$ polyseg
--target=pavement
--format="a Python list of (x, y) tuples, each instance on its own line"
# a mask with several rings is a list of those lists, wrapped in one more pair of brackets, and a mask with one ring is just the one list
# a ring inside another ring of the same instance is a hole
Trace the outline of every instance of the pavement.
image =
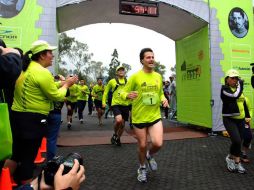
[[(207, 130), (200, 130), (200, 128), (194, 127), (165, 119), (163, 119), (164, 129), (164, 143), (162, 148), (155, 156), (158, 166), (158, 171), (154, 172), (148, 171), (148, 183), (143, 184), (137, 181), (137, 170), (139, 166), (138, 161), (136, 139), (127, 123), (126, 130), (122, 139), (123, 143), (121, 147), (110, 144), (110, 138), (112, 134), (113, 118), (104, 119), (102, 128), (98, 126), (98, 121), (96, 115), (88, 116), (86, 112), (84, 114), (84, 124), (80, 124), (77, 118), (73, 118), (73, 125), (71, 130), (67, 130), (64, 111), (63, 116), (63, 122), (59, 136), (58, 143), (58, 155), (66, 155), (71, 152), (77, 152), (83, 156), (86, 173), (86, 180), (81, 186), (80, 190), (165, 190), (215, 190), (254, 190), (254, 167), (253, 162), (244, 165), (248, 172), (247, 174), (229, 173), (226, 168), (225, 158), (229, 150), (230, 143), (230, 139), (219, 135), (215, 136), (207, 136)], [(249, 153), (251, 160), (254, 160), (254, 153), (252, 149)]]

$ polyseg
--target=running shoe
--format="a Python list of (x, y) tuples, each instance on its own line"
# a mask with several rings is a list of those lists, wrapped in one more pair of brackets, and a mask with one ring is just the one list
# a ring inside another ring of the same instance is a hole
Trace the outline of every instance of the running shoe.
[(227, 155), (225, 161), (226, 159), (227, 166), (227, 168), (230, 172), (234, 172), (236, 169), (234, 160), (229, 157), (229, 155)]
[(67, 125), (68, 130), (72, 129), (71, 128), (71, 123), (69, 121)]
[(241, 162), (246, 163), (250, 163), (250, 161), (247, 155), (243, 153), (242, 153), (240, 158), (241, 160)]
[(81, 119), (79, 120), (82, 125), (83, 123), (83, 119)]
[(148, 165), (150, 169), (150, 170), (155, 171), (158, 169), (157, 163), (156, 163), (155, 159), (151, 156), (147, 157), (146, 157), (148, 164)]
[(245, 174), (246, 173), (246, 169), (243, 167), (241, 163), (235, 163), (235, 171), (239, 172), (237, 173)]
[(116, 133), (115, 135), (114, 133), (111, 139), (111, 144), (115, 144), (115, 141), (117, 137)]
[(121, 143), (120, 138), (116, 136), (115, 143), (117, 146), (121, 146)]
[(146, 168), (140, 168), (137, 170), (137, 174), (138, 176), (137, 177), (138, 181), (143, 182), (141, 183), (146, 183), (147, 181), (147, 173)]

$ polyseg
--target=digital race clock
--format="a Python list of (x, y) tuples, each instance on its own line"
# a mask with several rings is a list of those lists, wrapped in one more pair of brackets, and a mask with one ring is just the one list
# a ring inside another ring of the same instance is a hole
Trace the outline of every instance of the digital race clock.
[(157, 2), (148, 2), (150, 1), (142, 2), (138, 2), (123, 0), (119, 0), (119, 13), (121, 14), (136, 15), (147, 16), (158, 17), (159, 15), (159, 7)]

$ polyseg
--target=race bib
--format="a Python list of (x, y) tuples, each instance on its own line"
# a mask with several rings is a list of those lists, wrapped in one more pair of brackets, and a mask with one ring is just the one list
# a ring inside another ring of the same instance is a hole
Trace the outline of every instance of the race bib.
[(144, 105), (153, 105), (157, 104), (157, 103), (159, 100), (158, 94), (153, 92), (149, 92), (145, 93), (142, 93), (142, 101)]

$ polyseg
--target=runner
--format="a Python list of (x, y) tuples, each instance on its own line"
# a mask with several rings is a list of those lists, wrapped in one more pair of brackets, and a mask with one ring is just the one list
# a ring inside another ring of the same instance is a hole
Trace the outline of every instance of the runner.
[(112, 108), (115, 119), (114, 129), (114, 133), (111, 139), (111, 143), (116, 145), (121, 146), (121, 143), (120, 138), (123, 132), (125, 124), (125, 121), (128, 121), (129, 113), (129, 101), (128, 101), (121, 99), (120, 94), (125, 85), (127, 81), (125, 77), (125, 68), (122, 66), (118, 66), (116, 69), (116, 78), (110, 80), (107, 85), (104, 92), (102, 102), (102, 107), (105, 108), (106, 106), (106, 100), (109, 94), (110, 90), (111, 90), (113, 95), (112, 102)]
[[(168, 102), (163, 93), (162, 82), (162, 76), (154, 71), (155, 64), (153, 51), (149, 48), (143, 48), (140, 53), (140, 61), (143, 66), (143, 68), (132, 76), (129, 79), (126, 86), (121, 94), (121, 96), (124, 100), (128, 99), (132, 100), (132, 112), (131, 110), (132, 118), (132, 123), (134, 127), (134, 132), (137, 138), (138, 142), (138, 154), (140, 165), (137, 171), (138, 175), (137, 177), (138, 181), (143, 182), (147, 182), (147, 171), (145, 161), (148, 160), (148, 165), (151, 170), (157, 170), (157, 163), (153, 157), (155, 153), (159, 151), (162, 146), (163, 142), (163, 127), (161, 119), (160, 105), (162, 104), (164, 107), (168, 107)], [(148, 147), (148, 135), (150, 136), (151, 142)]]
[(76, 106), (77, 102), (78, 92), (78, 88), (77, 84), (72, 85), (69, 89), (70, 95), (65, 99), (67, 99), (66, 103), (67, 109), (67, 127), (70, 131), (72, 124), (72, 120), (73, 112)]
[(90, 92), (88, 87), (89, 86), (85, 85), (85, 81), (84, 80), (80, 80), (80, 85), (78, 85), (78, 87), (79, 91), (77, 101), (78, 99), (77, 103), (78, 111), (78, 117), (81, 124), (83, 123), (83, 110), (85, 109), (86, 103), (88, 99), (88, 96)]
[(104, 90), (104, 85), (102, 83), (102, 78), (97, 78), (97, 84), (93, 87), (92, 92), (93, 93), (91, 93), (94, 98), (94, 102), (96, 109), (99, 122), (99, 126), (102, 126), (102, 116), (104, 113), (104, 109), (102, 107), (102, 98)]

